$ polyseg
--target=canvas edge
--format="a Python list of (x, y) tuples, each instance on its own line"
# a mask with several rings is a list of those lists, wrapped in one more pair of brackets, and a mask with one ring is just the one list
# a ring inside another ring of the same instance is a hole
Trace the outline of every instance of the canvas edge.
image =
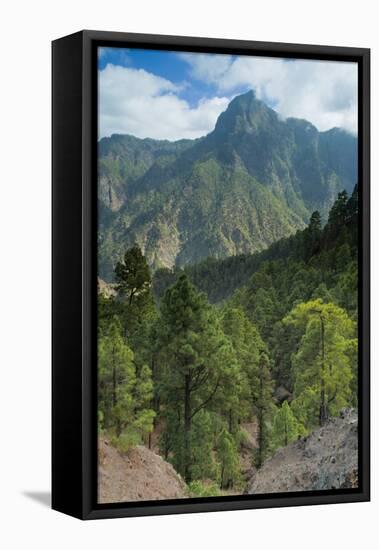
[[(370, 388), (369, 369), (370, 359), (369, 328), (370, 324), (369, 309), (370, 292), (369, 251), (370, 243), (369, 239), (370, 127), (370, 49), (358, 48), (258, 42), (223, 39), (216, 39), (92, 31), (82, 31), (53, 42), (53, 46), (59, 42), (63, 46), (67, 39), (81, 40), (82, 77), (81, 82), (82, 90), (80, 116), (82, 126), (80, 166), (76, 166), (77, 181), (82, 193), (82, 219), (81, 234), (73, 236), (82, 243), (81, 301), (82, 311), (82, 336), (80, 381), (77, 368), (74, 375), (76, 385), (81, 387), (80, 412), (78, 419), (81, 436), (81, 449), (76, 461), (80, 467), (81, 477), (79, 493), (72, 503), (64, 506), (57, 504), (56, 494), (57, 488), (53, 486), (53, 508), (82, 519), (94, 519), (199, 512), (224, 511), (276, 507), (370, 501)], [(92, 51), (95, 44), (103, 41), (139, 44), (141, 47), (158, 46), (189, 48), (208, 48), (221, 51), (232, 50), (274, 55), (293, 55), (317, 58), (354, 58), (361, 64), (361, 104), (362, 110), (360, 134), (362, 140), (360, 149), (363, 192), (362, 208), (365, 213), (361, 220), (362, 237), (362, 303), (363, 307), (362, 327), (364, 338), (362, 353), (362, 393), (365, 397), (361, 407), (361, 421), (363, 425), (361, 445), (362, 469), (362, 491), (319, 495), (278, 495), (244, 500), (181, 503), (169, 502), (157, 504), (142, 503), (102, 507), (96, 506), (94, 483), (96, 471), (95, 448), (96, 430), (93, 418), (94, 402), (94, 384), (91, 370), (93, 351), (93, 300), (96, 299), (93, 272), (95, 246), (93, 213), (96, 204), (94, 174), (97, 160), (94, 156), (94, 126), (95, 102), (93, 97), (94, 69)], [(53, 462), (53, 478), (58, 479), (66, 477)], [(53, 137), (54, 133), (54, 93), (53, 89)], [(71, 265), (69, 269), (77, 270), (77, 265)], [(53, 320), (58, 312), (53, 308)], [(53, 431), (58, 426), (55, 420)], [(53, 188), (55, 179), (53, 169)]]

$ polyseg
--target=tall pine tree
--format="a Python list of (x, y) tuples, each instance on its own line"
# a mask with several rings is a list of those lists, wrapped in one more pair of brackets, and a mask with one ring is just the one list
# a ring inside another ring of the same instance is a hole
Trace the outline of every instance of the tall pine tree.
[(351, 389), (353, 358), (351, 352), (355, 337), (355, 328), (354, 324), (345, 311), (332, 303), (324, 304), (320, 298), (306, 303), (300, 303), (294, 308), (283, 322), (299, 326), (302, 330), (303, 335), (298, 350), (292, 357), (295, 399), (293, 406), (301, 420), (309, 430), (318, 425), (323, 426), (328, 418), (337, 414), (341, 408), (351, 403)]
[(172, 449), (176, 457), (181, 457), (180, 463), (176, 460), (177, 467), (187, 482), (191, 481), (192, 446), (191, 436), (193, 420), (201, 410), (211, 407), (216, 401), (221, 388), (231, 384), (233, 372), (228, 369), (234, 359), (232, 347), (221, 330), (215, 313), (209, 304), (204, 294), (199, 293), (191, 283), (186, 275), (181, 275), (176, 283), (167, 290), (161, 304), (161, 329), (159, 337), (161, 345), (161, 358), (164, 364), (161, 379), (161, 395), (167, 409), (177, 411), (177, 424), (173, 426), (181, 431), (183, 437), (179, 439), (174, 436), (166, 438), (177, 447)]

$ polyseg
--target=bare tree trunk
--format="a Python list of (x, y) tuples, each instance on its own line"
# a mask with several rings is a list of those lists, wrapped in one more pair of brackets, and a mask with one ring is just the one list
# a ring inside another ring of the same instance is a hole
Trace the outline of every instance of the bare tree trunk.
[(220, 485), (220, 489), (223, 489), (224, 487), (224, 464), (223, 462), (221, 470), (221, 474), (220, 479), (221, 477)]
[(322, 426), (324, 425), (326, 421), (328, 416), (326, 400), (325, 395), (325, 329), (324, 320), (320, 313), (321, 337), (321, 381), (320, 400), (319, 421), (319, 425)]
[(184, 403), (184, 478), (187, 483), (191, 482), (190, 465), (191, 457), (190, 442), (191, 420), (191, 406), (190, 383), (190, 374), (185, 374)]
[(263, 392), (263, 376), (261, 371), (260, 373), (259, 399), (259, 405), (257, 418), (258, 420), (258, 431), (259, 429), (258, 438), (258, 454), (257, 467), (260, 468), (263, 463), (263, 455), (264, 433), (264, 427)]
[(262, 407), (259, 411), (258, 416), (258, 428), (259, 432), (258, 437), (258, 455), (257, 466), (259, 469), (262, 465), (263, 461), (263, 416)]
[(157, 371), (155, 358), (153, 353), (151, 363), (152, 378), (153, 384), (153, 390), (152, 407), (156, 414), (154, 418), (153, 423), (154, 428), (156, 427), (158, 414), (159, 406), (159, 398), (158, 394), (156, 390), (157, 382), (156, 378), (157, 376)]
[(116, 390), (116, 385), (117, 387), (116, 380), (116, 370), (115, 366), (113, 366), (112, 379), (112, 399), (113, 407), (115, 407), (117, 403)]
[(113, 203), (112, 197), (111, 180), (109, 180), (108, 183), (108, 193), (109, 205), (110, 209), (112, 209)]

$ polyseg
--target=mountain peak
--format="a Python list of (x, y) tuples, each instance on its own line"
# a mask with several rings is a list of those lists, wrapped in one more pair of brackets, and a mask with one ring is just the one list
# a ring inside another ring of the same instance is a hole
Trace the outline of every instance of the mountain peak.
[[(308, 121), (292, 118), (284, 120), (251, 91), (233, 98), (225, 112), (220, 115), (214, 131), (201, 139), (177, 142), (151, 141), (127, 138), (125, 145), (119, 137), (101, 143), (99, 149), (99, 216), (102, 239), (99, 248), (99, 276), (105, 280), (113, 280), (113, 267), (118, 260), (118, 253), (136, 242), (140, 244), (152, 268), (180, 266), (196, 262), (210, 256), (223, 257), (249, 253), (264, 249), (271, 243), (303, 227), (308, 222), (311, 212), (317, 210), (325, 217), (338, 192), (345, 189), (350, 193), (357, 180), (357, 144), (355, 138), (335, 131), (321, 133)], [(238, 216), (230, 215), (238, 208)]]
[(279, 116), (263, 102), (257, 99), (254, 91), (251, 90), (243, 94), (237, 96), (232, 99), (227, 108), (218, 118), (215, 128), (216, 133), (229, 133), (251, 132), (258, 129), (262, 126), (275, 119), (276, 122)]
[(247, 102), (251, 101), (256, 100), (256, 95), (254, 90), (252, 89), (242, 94), (240, 94), (236, 96), (232, 99), (231, 103), (235, 102), (239, 102), (239, 103), (243, 102)]

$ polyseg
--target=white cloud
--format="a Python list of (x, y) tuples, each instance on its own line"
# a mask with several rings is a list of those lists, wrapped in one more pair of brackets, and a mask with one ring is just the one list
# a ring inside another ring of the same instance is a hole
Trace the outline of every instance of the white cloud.
[(240, 56), (233, 59), (227, 56), (189, 54), (181, 57), (190, 65), (192, 77), (216, 86), (220, 93), (230, 93), (237, 90), (250, 88), (256, 91), (257, 97), (270, 102), (281, 116), (304, 118), (310, 121), (320, 130), (326, 130), (338, 125), (353, 133), (357, 133), (357, 64), (344, 62), (301, 60), (290, 61), (278, 58), (271, 58)]
[(218, 116), (228, 105), (229, 99), (225, 97), (217, 97), (201, 100), (196, 107), (191, 107), (187, 102), (176, 95), (180, 88), (170, 81), (147, 72), (141, 69), (135, 69), (108, 64), (105, 69), (99, 72), (99, 137), (109, 136), (114, 133), (131, 134), (141, 138), (149, 137), (153, 138), (174, 140), (184, 138), (194, 138), (202, 136), (208, 133), (213, 129)]
[(114, 56), (116, 53), (118, 62), (115, 64), (123, 66), (127, 65), (131, 63), (131, 59), (129, 55), (128, 56), (129, 48), (102, 47), (98, 47), (98, 56), (99, 60), (105, 60), (109, 56)]
[(283, 117), (306, 118), (320, 130), (326, 130), (336, 126), (344, 128), (353, 133), (357, 133), (357, 65), (353, 63), (303, 60), (290, 61), (278, 58), (250, 57), (246, 56), (232, 57), (228, 55), (184, 53), (177, 55), (190, 66), (191, 78), (215, 86), (218, 95), (210, 99), (204, 98), (194, 108), (178, 96), (182, 88), (170, 81), (143, 70), (109, 64), (99, 74), (99, 96), (100, 102), (99, 137), (109, 136), (113, 133), (128, 133), (142, 138), (147, 137), (171, 140), (200, 137), (212, 131), (220, 113), (226, 109), (231, 97), (248, 89), (254, 89), (258, 97), (269, 103)]
[(232, 56), (219, 54), (216, 55), (212, 54), (188, 53), (179, 53), (178, 56), (189, 64), (191, 68), (191, 76), (199, 80), (201, 80), (214, 83), (225, 74), (230, 67), (233, 61)]

